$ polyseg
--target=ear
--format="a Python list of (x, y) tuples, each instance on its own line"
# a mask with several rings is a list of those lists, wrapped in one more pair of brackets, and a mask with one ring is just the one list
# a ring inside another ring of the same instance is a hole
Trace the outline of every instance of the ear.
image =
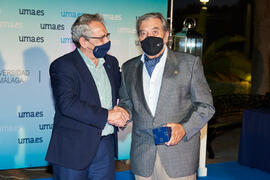
[(163, 41), (165, 45), (166, 44), (167, 44), (169, 36), (169, 31), (166, 31), (164, 35)]
[(87, 43), (84, 37), (80, 37), (79, 42), (81, 46), (81, 47), (86, 48), (87, 48)]

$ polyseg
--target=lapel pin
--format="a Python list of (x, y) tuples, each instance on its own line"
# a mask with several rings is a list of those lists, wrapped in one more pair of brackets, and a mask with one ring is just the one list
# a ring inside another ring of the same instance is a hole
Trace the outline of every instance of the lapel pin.
[(177, 70), (175, 70), (174, 73), (176, 75), (180, 72)]

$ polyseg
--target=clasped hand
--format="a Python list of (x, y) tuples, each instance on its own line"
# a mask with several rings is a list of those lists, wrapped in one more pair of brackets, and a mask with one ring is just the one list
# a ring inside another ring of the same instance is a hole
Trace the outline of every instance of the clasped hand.
[(166, 125), (167, 127), (171, 127), (172, 131), (171, 133), (171, 137), (169, 141), (170, 142), (165, 143), (166, 145), (171, 146), (177, 145), (183, 138), (186, 134), (186, 132), (182, 125), (177, 123), (167, 123)]
[(126, 110), (120, 107), (116, 106), (113, 109), (109, 110), (108, 115), (108, 123), (112, 125), (114, 125), (120, 127), (124, 127), (129, 119), (130, 119), (129, 114)]

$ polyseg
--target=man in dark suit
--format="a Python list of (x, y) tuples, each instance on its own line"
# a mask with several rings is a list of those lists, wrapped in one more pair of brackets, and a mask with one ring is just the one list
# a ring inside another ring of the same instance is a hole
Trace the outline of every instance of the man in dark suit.
[(129, 118), (128, 112), (118, 107), (115, 107), (118, 94), (118, 90), (120, 85), (119, 68), (117, 59), (107, 53), (110, 48), (109, 33), (104, 25), (102, 16), (95, 14), (85, 14), (77, 18), (72, 27), (72, 39), (77, 48), (72, 52), (65, 55), (57, 59), (51, 64), (50, 69), (51, 85), (53, 93), (55, 105), (55, 109), (54, 126), (51, 139), (45, 159), (53, 165), (53, 178), (57, 180), (84, 180), (88, 179), (95, 180), (113, 180), (115, 175), (114, 158), (117, 154), (117, 139), (115, 126), (123, 127)]
[[(214, 110), (211, 93), (204, 75), (202, 64), (200, 58), (187, 54), (169, 51), (166, 45), (169, 35), (167, 23), (163, 16), (159, 13), (149, 13), (139, 17), (136, 24), (137, 34), (139, 38), (143, 52), (143, 54), (128, 61), (122, 66), (122, 81), (119, 94), (120, 98), (119, 105), (129, 111), (133, 123), (131, 153), (131, 169), (137, 180), (192, 180), (196, 179), (196, 173), (199, 163), (200, 130), (214, 114)], [(166, 126), (171, 128), (171, 139), (165, 144), (159, 145), (155, 145), (153, 129)]]

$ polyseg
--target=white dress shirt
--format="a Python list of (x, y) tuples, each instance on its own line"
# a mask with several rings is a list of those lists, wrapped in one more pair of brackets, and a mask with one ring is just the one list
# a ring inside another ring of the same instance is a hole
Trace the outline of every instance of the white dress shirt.
[[(167, 57), (167, 46), (165, 46), (165, 49), (163, 54), (161, 58), (159, 63), (157, 64), (156, 65), (152, 73), (151, 77), (150, 78), (144, 63), (143, 70), (143, 86), (145, 98), (149, 108), (153, 116), (155, 116), (155, 113), (158, 101), (160, 89), (161, 87), (163, 74), (166, 61)], [(144, 53), (141, 58), (142, 63), (143, 62), (145, 61), (144, 57)]]

